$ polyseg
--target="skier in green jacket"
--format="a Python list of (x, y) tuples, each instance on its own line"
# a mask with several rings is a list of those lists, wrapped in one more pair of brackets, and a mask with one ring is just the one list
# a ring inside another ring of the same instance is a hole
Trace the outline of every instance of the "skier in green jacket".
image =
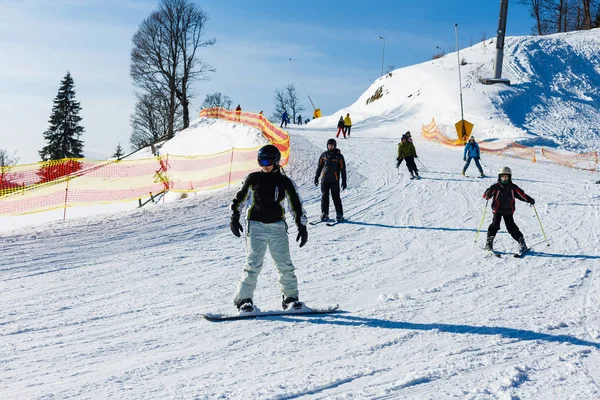
[[(406, 134), (402, 136), (401, 141), (398, 145), (398, 152), (396, 168), (400, 168), (399, 167), (403, 160), (405, 160), (408, 169), (411, 175), (411, 179), (415, 178), (420, 179), (417, 167), (414, 159), (418, 158), (415, 147), (413, 143), (409, 141)], [(410, 136), (410, 131), (406, 133)]]

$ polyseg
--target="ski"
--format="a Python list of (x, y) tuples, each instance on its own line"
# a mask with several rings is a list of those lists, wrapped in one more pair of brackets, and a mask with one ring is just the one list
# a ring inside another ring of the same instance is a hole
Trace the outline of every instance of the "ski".
[(262, 311), (258, 310), (250, 313), (234, 314), (214, 314), (210, 313), (202, 314), (203, 319), (214, 322), (225, 321), (230, 321), (268, 317), (279, 316), (295, 316), (300, 315), (305, 316), (326, 314), (340, 312), (338, 304), (334, 306), (330, 306), (326, 308), (311, 308), (304, 306), (298, 310), (293, 309), (289, 310), (276, 310)]
[(531, 248), (527, 248), (526, 250), (522, 252), (516, 253), (514, 255), (515, 258), (521, 258), (527, 253), (531, 250)]
[(341, 223), (347, 222), (348, 220), (346, 219), (344, 219), (340, 221), (328, 222), (326, 225), (331, 227)]
[(493, 256), (498, 257), (496, 258), (501, 258), (501, 254), (493, 251), (494, 250), (488, 250), (484, 249), (485, 252), (490, 255)]
[(327, 219), (325, 220), (318, 220), (309, 222), (310, 225), (317, 225), (326, 222), (333, 222), (335, 221), (331, 219)]

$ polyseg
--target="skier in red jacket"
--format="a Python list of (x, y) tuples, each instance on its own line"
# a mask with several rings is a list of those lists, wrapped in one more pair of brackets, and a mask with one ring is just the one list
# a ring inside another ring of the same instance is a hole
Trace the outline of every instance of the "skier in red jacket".
[(517, 241), (519, 245), (519, 253), (524, 253), (527, 249), (523, 235), (514, 221), (513, 216), (515, 209), (515, 198), (530, 204), (535, 204), (535, 200), (526, 194), (523, 190), (513, 183), (511, 179), (512, 173), (509, 167), (504, 167), (499, 170), (498, 181), (484, 192), (483, 197), (488, 200), (492, 198), (492, 209), (494, 214), (492, 222), (488, 228), (485, 250), (493, 251), (493, 242), (496, 234), (500, 228), (501, 219), (504, 219), (506, 228), (513, 239)]

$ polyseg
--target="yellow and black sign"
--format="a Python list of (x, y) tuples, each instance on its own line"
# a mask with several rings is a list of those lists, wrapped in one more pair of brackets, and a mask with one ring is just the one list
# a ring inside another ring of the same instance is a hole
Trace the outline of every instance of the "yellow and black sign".
[(463, 119), (455, 124), (457, 135), (458, 140), (462, 141), (466, 143), (471, 135), (474, 125), (467, 121)]

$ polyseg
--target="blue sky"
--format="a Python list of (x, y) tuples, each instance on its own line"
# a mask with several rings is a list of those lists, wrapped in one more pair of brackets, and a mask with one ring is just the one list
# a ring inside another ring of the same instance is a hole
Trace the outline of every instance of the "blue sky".
[[(458, 23), (460, 48), (467, 47), (485, 38), (494, 37), (497, 27), (500, 1), (462, 0), (427, 1), (305, 1), (297, 2), (275, 1), (210, 0), (194, 2), (210, 15), (207, 34), (217, 39), (216, 45), (201, 52), (203, 59), (217, 69), (209, 81), (199, 82), (195, 87), (196, 96), (191, 111), (196, 114), (206, 94), (218, 91), (228, 95), (245, 110), (272, 114), (274, 90), (294, 81), (307, 110), (311, 108), (306, 92), (290, 62), (291, 58), (316, 106), (321, 108), (324, 114), (330, 114), (354, 102), (381, 73), (383, 43), (377, 36), (385, 37), (385, 69), (392, 65), (398, 68), (431, 60), (438, 46), (448, 52), (455, 50), (454, 23)], [(44, 145), (42, 134), (47, 128), (53, 100), (63, 77), (69, 69), (75, 81), (78, 99), (81, 103), (86, 157), (103, 158), (110, 156), (119, 142), (129, 150), (129, 118), (135, 103), (129, 71), (129, 55), (132, 37), (141, 21), (157, 8), (158, 1), (134, 0), (0, 0), (0, 148), (17, 153), (21, 163), (38, 161), (37, 153)], [(509, 7), (508, 36), (529, 35), (533, 22), (524, 6), (512, 3)]]

